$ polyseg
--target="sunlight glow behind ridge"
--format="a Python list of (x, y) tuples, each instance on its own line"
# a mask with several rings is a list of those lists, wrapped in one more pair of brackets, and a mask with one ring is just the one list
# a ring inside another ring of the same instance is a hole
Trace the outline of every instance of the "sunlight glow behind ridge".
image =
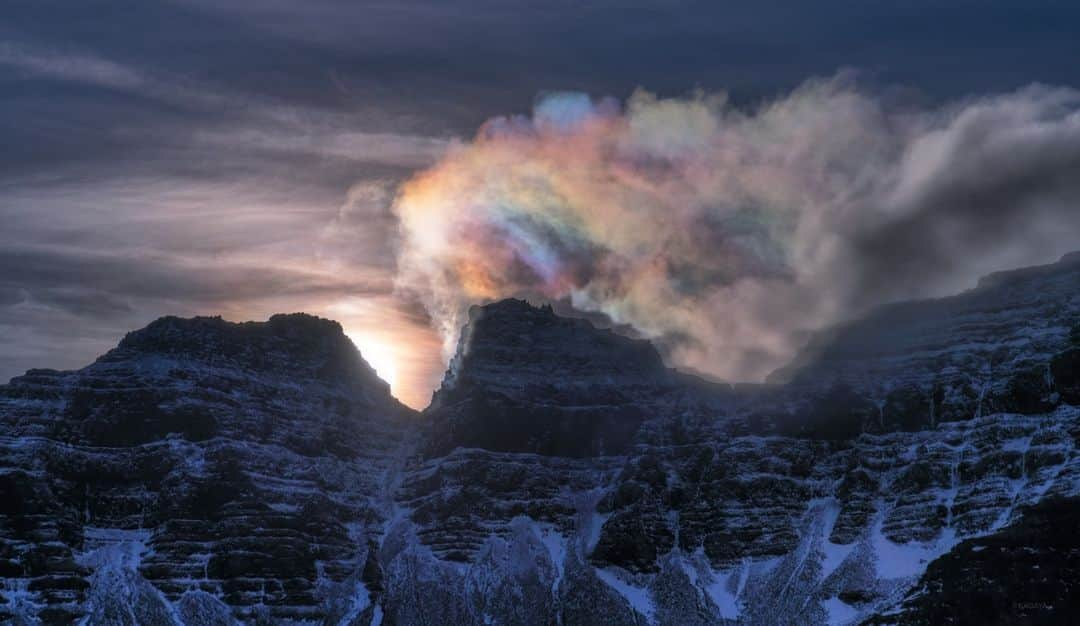
[(397, 356), (393, 347), (385, 341), (369, 333), (357, 332), (351, 332), (346, 334), (357, 347), (365, 361), (375, 370), (379, 377), (390, 385), (392, 392), (397, 392)]

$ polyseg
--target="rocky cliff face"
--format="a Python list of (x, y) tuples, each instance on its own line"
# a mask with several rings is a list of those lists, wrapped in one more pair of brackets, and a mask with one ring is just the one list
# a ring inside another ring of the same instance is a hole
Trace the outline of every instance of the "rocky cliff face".
[(850, 386), (879, 403), (886, 428), (919, 429), (944, 421), (969, 419), (972, 415), (1000, 412), (1039, 413), (1050, 411), (1065, 395), (1075, 405), (1075, 383), (1070, 381), (1065, 347), (1080, 343), (1075, 334), (1080, 325), (1080, 252), (1068, 255), (1055, 264), (1003, 272), (983, 278), (975, 289), (950, 298), (902, 303), (884, 307), (868, 317), (820, 334), (794, 363), (772, 375), (773, 382), (789, 382), (789, 389), (798, 395), (825, 384)]
[(651, 346), (514, 300), (475, 309), (444, 384), (422, 416), (398, 405), (333, 323), (302, 316), (279, 316), (263, 324), (232, 325), (218, 320), (159, 320), (80, 372), (33, 371), (0, 389), (3, 615), (20, 622), (161, 623), (505, 624), (1064, 623), (1078, 608), (1080, 490), (1080, 257), (998, 276), (955, 298), (893, 306), (820, 338), (773, 385), (729, 387), (669, 371)]
[(0, 566), (4, 578), (0, 619), (62, 623), (84, 618), (91, 624), (158, 624), (320, 620), (363, 610), (376, 561), (374, 554), (384, 528), (390, 484), (418, 418), (391, 398), (389, 390), (360, 357), (336, 323), (301, 315), (286, 315), (261, 323), (231, 324), (218, 319), (165, 318), (127, 336), (117, 348), (76, 373), (34, 370), (0, 388)]

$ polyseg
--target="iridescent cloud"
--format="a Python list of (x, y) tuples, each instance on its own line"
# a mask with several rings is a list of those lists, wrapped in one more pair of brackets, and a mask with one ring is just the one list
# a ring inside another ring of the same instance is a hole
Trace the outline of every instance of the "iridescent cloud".
[(513, 295), (567, 300), (580, 311), (599, 312), (658, 341), (674, 364), (732, 380), (758, 380), (790, 358), (810, 332), (891, 299), (942, 294), (971, 286), (978, 275), (1007, 266), (1051, 260), (1080, 242), (1080, 177), (1066, 175), (1080, 164), (1080, 92), (1034, 86), (1016, 92), (932, 107), (918, 107), (862, 90), (847, 76), (808, 82), (788, 95), (749, 111), (730, 105), (722, 93), (668, 99), (640, 90), (624, 103), (558, 93), (540, 99), (532, 115), (488, 120), (472, 141), (451, 147), (439, 162), (401, 186), (394, 205), (402, 229), (398, 289), (421, 296), (451, 349), (468, 305)]

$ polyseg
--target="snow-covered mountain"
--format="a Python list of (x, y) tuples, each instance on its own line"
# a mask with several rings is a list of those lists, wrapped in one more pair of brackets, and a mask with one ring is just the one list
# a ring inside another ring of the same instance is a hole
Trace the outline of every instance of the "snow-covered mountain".
[(1069, 623), (1080, 602), (1080, 255), (1052, 265), (995, 275), (958, 297), (890, 306), (815, 339), (802, 356), (766, 385), (723, 386), (667, 369), (653, 346), (513, 299), (474, 309), (451, 367), (428, 409), (420, 415), (398, 404), (334, 323), (302, 315), (277, 316), (264, 323), (231, 324), (217, 319), (162, 319), (122, 340), (120, 346), (80, 372), (32, 371), (0, 388), (0, 617), (17, 623), (162, 624), (302, 623), (332, 624), (637, 624)]

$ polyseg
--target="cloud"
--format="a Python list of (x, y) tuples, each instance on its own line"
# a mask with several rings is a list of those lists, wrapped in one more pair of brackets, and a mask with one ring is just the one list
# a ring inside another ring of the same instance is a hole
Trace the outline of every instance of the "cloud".
[[(405, 133), (363, 131), (378, 120), (364, 119), (364, 110), (338, 111), (246, 93), (151, 67), (144, 69), (92, 55), (10, 45), (0, 50), (0, 71), (13, 69), (20, 82), (27, 75), (37, 84), (94, 94), (110, 106), (78, 108), (82, 100), (36, 102), (34, 88), (18, 94), (28, 102), (7, 101), (17, 112), (33, 110), (37, 121), (54, 114), (65, 123), (26, 124), (4, 117), (17, 145), (35, 147), (5, 154), (4, 176), (0, 176), (0, 215), (7, 227), (0, 232), (0, 338), (7, 349), (0, 359), (0, 381), (32, 367), (77, 367), (113, 346), (123, 334), (161, 315), (220, 315), (233, 320), (263, 319), (276, 312), (303, 311), (339, 319), (349, 330), (370, 329), (394, 344), (403, 369), (394, 392), (407, 401), (422, 405), (437, 376), (437, 339), (412, 310), (391, 321), (401, 304), (393, 295), (396, 220), (389, 209), (394, 184), (412, 168), (432, 164), (448, 140)], [(371, 179), (344, 194), (358, 174)], [(366, 306), (341, 306), (359, 300)]]
[(657, 340), (673, 363), (730, 380), (758, 380), (790, 359), (811, 332), (890, 300), (939, 295), (972, 286), (979, 275), (1006, 267), (1053, 260), (1080, 242), (1080, 91), (1039, 86), (932, 107), (912, 105), (862, 88), (849, 75), (807, 82), (788, 94), (749, 110), (732, 106), (722, 93), (665, 99), (639, 90), (621, 107), (609, 100), (593, 101), (580, 94), (554, 94), (541, 99), (532, 115), (497, 118), (485, 123), (472, 142), (451, 147), (439, 163), (404, 183), (393, 207), (403, 226), (398, 289), (420, 296), (451, 347), (469, 304), (513, 295), (567, 301), (576, 310), (599, 313)]
[(0, 216), (8, 226), (0, 234), (0, 338), (6, 349), (0, 360), (0, 380), (17, 375), (31, 367), (81, 367), (116, 344), (124, 334), (162, 315), (221, 315), (235, 321), (264, 319), (277, 312), (303, 311), (336, 319), (351, 332), (363, 331), (392, 346), (399, 365), (397, 397), (423, 407), (441, 372), (437, 339), (422, 308), (396, 298), (393, 293), (396, 221), (389, 209), (397, 179), (389, 178), (356, 185), (343, 202), (337, 193), (323, 197), (289, 179), (241, 178), (230, 182), (144, 176), (142, 171), (126, 179), (11, 186), (0, 200)]
[(353, 161), (378, 163), (396, 167), (415, 168), (430, 166), (442, 153), (448, 144), (446, 139), (403, 134), (354, 132), (340, 127), (336, 124), (323, 128), (293, 119), (291, 128), (283, 129), (279, 126), (270, 131), (253, 127), (245, 130), (203, 133), (195, 137), (197, 141), (219, 147), (256, 149), (301, 155), (305, 157), (334, 157)]
[(6, 246), (0, 253), (0, 264), (6, 271), (0, 278), (0, 287), (27, 289), (31, 300), (55, 304), (64, 309), (92, 314), (108, 310), (123, 311), (130, 309), (116, 297), (168, 299), (188, 305), (238, 303), (265, 298), (335, 296), (341, 294), (376, 295), (390, 293), (390, 276), (377, 271), (365, 277), (359, 270), (343, 276), (317, 271), (313, 268), (291, 267), (280, 261), (276, 266), (253, 262), (249, 263), (209, 258), (186, 258), (155, 254), (124, 253), (117, 254), (54, 246)]
[[(341, 111), (237, 90), (230, 86), (157, 70), (152, 71), (90, 53), (61, 52), (50, 48), (0, 43), (0, 68), (6, 66), (34, 77), (104, 88), (166, 107), (155, 115), (151, 126), (133, 131), (132, 124), (142, 116), (123, 120), (109, 140), (130, 140), (181, 145), (190, 154), (215, 153), (229, 155), (262, 153), (262, 160), (312, 161), (317, 158), (376, 164), (394, 168), (416, 168), (430, 165), (443, 151), (449, 139), (406, 132), (387, 132), (385, 114), (373, 114), (370, 106)], [(382, 129), (371, 133), (360, 129), (382, 121)], [(56, 128), (42, 139), (57, 141)]]
[(6, 348), (0, 359), (0, 377), (12, 377), (31, 367), (79, 367), (114, 346), (123, 333), (142, 326), (161, 315), (220, 315), (235, 321), (264, 319), (277, 312), (303, 311), (339, 320), (349, 331), (363, 331), (392, 347), (400, 369), (396, 395), (406, 401), (422, 407), (441, 370), (437, 337), (431, 332), (424, 311), (393, 296), (391, 270), (358, 260), (358, 264), (272, 253), (246, 259), (130, 250), (107, 252), (56, 245), (8, 245), (0, 249), (0, 337)]
[(131, 68), (91, 55), (75, 55), (28, 49), (6, 43), (0, 46), (0, 64), (34, 74), (43, 75), (59, 80), (72, 81), (116, 89), (133, 90), (143, 87), (147, 81), (139, 72)]
[[(365, 3), (206, 2), (118, 3), (110, 0), (91, 11), (27, 2), (5, 11), (0, 30), (0, 211), (0, 249), (24, 255), (0, 267), (0, 379), (31, 367), (83, 365), (128, 331), (162, 314), (222, 314), (232, 319), (263, 319), (273, 312), (303, 310), (339, 317), (351, 330), (386, 329), (388, 342), (415, 350), (400, 357), (417, 367), (415, 399), (436, 381), (438, 343), (426, 329), (431, 295), (389, 293), (401, 237), (392, 205), (398, 181), (438, 160), (459, 136), (498, 112), (522, 110), (539, 92), (556, 87), (627, 96), (638, 83), (671, 95), (693, 85), (729, 87), (736, 102), (750, 102), (855, 60), (878, 80), (916, 85), (936, 97), (1015, 87), (1033, 80), (1074, 82), (1076, 8), (1067, 3), (1023, 8), (1035, 29), (1007, 29), (1018, 2), (993, 2), (978, 11), (936, 8), (932, 39), (917, 7), (881, 5), (855, 15), (839, 2), (734, 9), (726, 4), (592, 2), (573, 5), (405, 2), (375, 6)], [(591, 255), (603, 254), (603, 237), (567, 239), (557, 226), (532, 216), (516, 227), (572, 261), (562, 273), (581, 284), (594, 275), (616, 278), (618, 255), (608, 254), (608, 267), (592, 266)], [(660, 99), (638, 122), (642, 141), (658, 153), (692, 151), (711, 123), (709, 115), (665, 113)], [(600, 114), (622, 116), (623, 103), (598, 102), (579, 93), (543, 99), (531, 124), (574, 137), (583, 122)], [(746, 271), (783, 280), (791, 263), (751, 261), (727, 251), (728, 265), (704, 272), (683, 264), (679, 295), (711, 280), (734, 280)], [(651, 328), (671, 351), (697, 349), (704, 336)], [(565, 310), (617, 324), (588, 300), (577, 309), (565, 295)], [(694, 229), (695, 245), (704, 247), (724, 224), (702, 223)], [(678, 140), (664, 135), (665, 115), (688, 125)], [(845, 239), (848, 247), (881, 245), (862, 231)], [(769, 361), (772, 350), (746, 349), (741, 359)], [(850, 289), (872, 294), (875, 281)], [(753, 237), (753, 227), (744, 222), (742, 240)], [(867, 31), (878, 33), (873, 46), (865, 46)], [(911, 242), (922, 227), (913, 220)]]

